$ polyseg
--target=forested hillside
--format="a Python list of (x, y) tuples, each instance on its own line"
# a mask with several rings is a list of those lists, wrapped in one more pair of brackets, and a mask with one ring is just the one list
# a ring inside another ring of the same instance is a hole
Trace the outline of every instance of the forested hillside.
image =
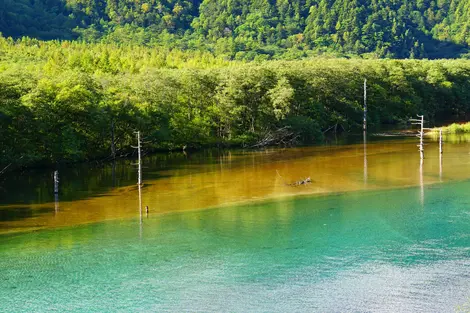
[(252, 1), (230, 0), (178, 1), (132, 0), (0, 0), (0, 91), (0, 169), (8, 164), (25, 165), (94, 159), (127, 152), (134, 140), (134, 131), (138, 129), (145, 134), (148, 148), (159, 149), (221, 145), (251, 145), (270, 131), (289, 128), (301, 143), (311, 143), (322, 139), (324, 132), (334, 126), (347, 131), (360, 130), (362, 118), (362, 79), (368, 78), (370, 126), (399, 122), (422, 112), (431, 123), (467, 118), (470, 111), (470, 60), (374, 60), (382, 58), (469, 58), (470, 30), (469, 22), (470, 0), (368, 1), (348, 0), (258, 0)]
[(179, 149), (183, 146), (195, 147), (221, 145), (251, 145), (268, 132), (287, 127), (298, 136), (298, 143), (310, 143), (323, 140), (323, 132), (336, 125), (339, 130), (360, 131), (362, 123), (363, 78), (368, 78), (369, 126), (399, 122), (422, 113), (432, 123), (466, 118), (470, 109), (470, 60), (354, 60), (317, 58), (309, 60), (293, 61), (241, 62), (224, 60), (207, 52), (179, 52), (161, 48), (134, 47), (100, 43), (92, 44), (64, 41), (40, 41), (33, 39), (15, 40), (0, 38), (0, 169), (10, 163), (21, 165), (75, 161), (108, 157), (115, 151), (117, 155), (128, 152), (135, 142), (134, 131), (139, 130), (144, 134), (147, 149)]
[(5, 36), (21, 37), (26, 36), (43, 39), (82, 39), (95, 42), (129, 43), (173, 48), (208, 51), (232, 59), (291, 59), (320, 54), (348, 55), (359, 54), (369, 57), (424, 58), (469, 57), (467, 47), (470, 43), (470, 0), (420, 0), (416, 1), (378, 0), (276, 0), (221, 0), (187, 1), (167, 0), (0, 0), (0, 31)]

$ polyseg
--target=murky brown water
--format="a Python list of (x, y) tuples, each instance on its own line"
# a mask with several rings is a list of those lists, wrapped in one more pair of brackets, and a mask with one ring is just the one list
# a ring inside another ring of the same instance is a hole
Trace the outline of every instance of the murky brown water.
[[(426, 158), (421, 166), (415, 138), (378, 141), (350, 145), (309, 147), (285, 149), (270, 149), (263, 151), (232, 151), (209, 157), (199, 156), (196, 162), (191, 155), (179, 156), (180, 160), (168, 163), (154, 158), (146, 158), (143, 171), (144, 185), (141, 191), (142, 207), (148, 206), (152, 215), (178, 211), (193, 210), (276, 197), (287, 197), (304, 194), (322, 194), (364, 190), (385, 189), (430, 184), (470, 178), (470, 147), (468, 137), (448, 137), (444, 155), (440, 159), (437, 143), (429, 141), (425, 149)], [(67, 185), (67, 196), (60, 195), (57, 203), (51, 199), (51, 183), (44, 184), (41, 179), (51, 179), (47, 175), (40, 179), (33, 179), (26, 173), (17, 178), (14, 185), (4, 183), (0, 209), (3, 215), (0, 219), (0, 233), (24, 231), (45, 228), (66, 226), (139, 216), (139, 191), (131, 182), (135, 177), (135, 170), (127, 163), (118, 168), (121, 184), (116, 184), (116, 173), (110, 174), (111, 167), (93, 170), (92, 179), (78, 172), (70, 181), (62, 177), (61, 186)], [(288, 184), (309, 177), (313, 183), (294, 187)], [(22, 195), (22, 188), (35, 191)]]

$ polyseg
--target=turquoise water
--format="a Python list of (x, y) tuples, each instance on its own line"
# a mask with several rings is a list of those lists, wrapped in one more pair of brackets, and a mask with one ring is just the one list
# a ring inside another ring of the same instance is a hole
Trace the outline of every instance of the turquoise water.
[(368, 192), (356, 192), (316, 197), (301, 197), (240, 206), (147, 217), (106, 222), (52, 230), (0, 236), (0, 312), (296, 312), (300, 311), (337, 312), (440, 312), (469, 311), (470, 305), (470, 181), (464, 181), (424, 187)]

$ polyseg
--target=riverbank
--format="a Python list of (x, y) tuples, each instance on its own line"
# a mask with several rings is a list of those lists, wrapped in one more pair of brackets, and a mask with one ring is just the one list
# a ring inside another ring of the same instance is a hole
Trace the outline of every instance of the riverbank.
[(433, 135), (439, 134), (439, 133), (441, 129), (444, 134), (459, 134), (470, 133), (470, 122), (466, 122), (468, 123), (454, 123), (450, 125), (442, 127), (434, 128), (430, 131), (430, 134)]

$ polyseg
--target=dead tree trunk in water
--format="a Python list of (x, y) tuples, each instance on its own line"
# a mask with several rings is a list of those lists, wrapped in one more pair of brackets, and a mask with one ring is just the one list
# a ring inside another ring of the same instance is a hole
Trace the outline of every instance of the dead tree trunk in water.
[(137, 183), (139, 187), (140, 186), (142, 185), (142, 170), (141, 151), (141, 146), (140, 131), (136, 131), (135, 133), (137, 134), (137, 141), (138, 145), (136, 146), (132, 146), (132, 148), (137, 149), (138, 155), (138, 163), (132, 165), (137, 165), (138, 167), (138, 179)]
[(141, 186), (142, 184), (142, 175), (141, 158), (141, 146), (140, 135), (140, 131), (137, 132), (138, 147), (137, 145), (138, 153), (138, 185)]
[(418, 135), (416, 136), (420, 139), (419, 144), (418, 146), (420, 154), (420, 159), (423, 160), (424, 158), (424, 130), (429, 128), (424, 128), (424, 115), (416, 115), (420, 118), (418, 119), (410, 119), (411, 123), (415, 125), (419, 125), (420, 127), (420, 131)]
[(54, 181), (54, 194), (58, 194), (59, 192), (59, 175), (58, 170), (55, 170), (53, 175)]
[(363, 125), (363, 131), (367, 131), (367, 79), (365, 79), (364, 82), (364, 108)]
[(439, 151), (441, 155), (443, 152), (443, 143), (442, 132), (442, 128), (440, 128), (439, 131)]

